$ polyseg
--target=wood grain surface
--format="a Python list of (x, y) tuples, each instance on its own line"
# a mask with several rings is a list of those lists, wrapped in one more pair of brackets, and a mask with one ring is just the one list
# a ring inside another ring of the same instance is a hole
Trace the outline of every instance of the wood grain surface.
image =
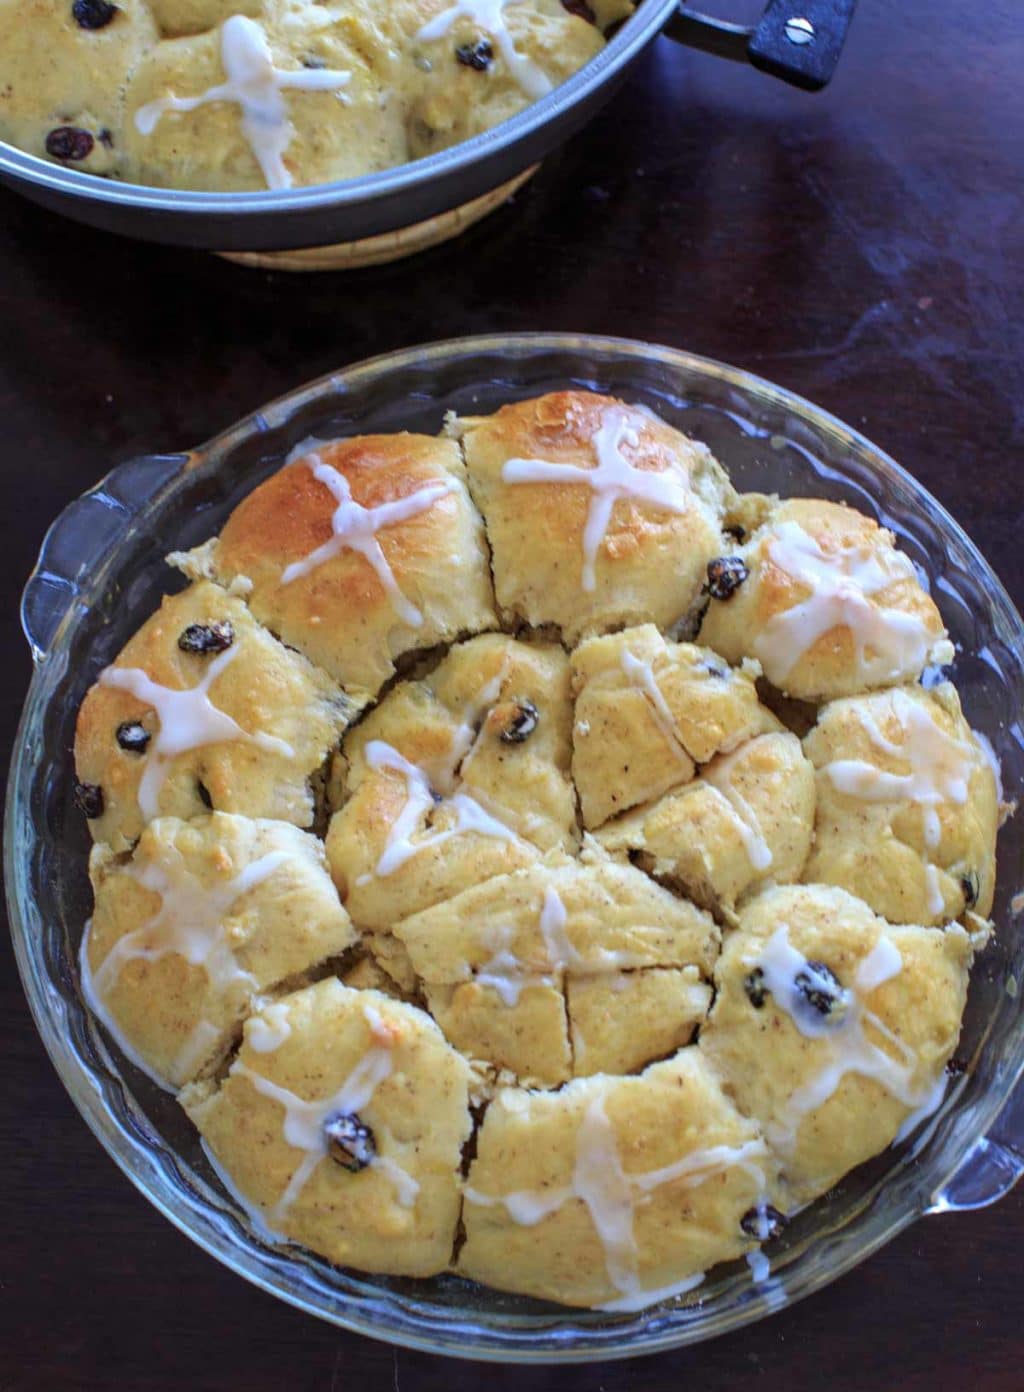
[[(918, 475), (977, 540), (1019, 604), (1024, 601), (1021, 462), (1024, 449), (1024, 33), (1019, 0), (964, 5), (954, 0), (863, 0), (833, 86), (815, 98), (660, 39), (605, 112), (510, 204), (456, 242), (404, 263), (363, 272), (292, 277), (239, 268), (204, 254), (165, 250), (86, 231), (0, 192), (0, 406), (2, 574), (0, 716), (9, 747), (30, 669), (15, 606), (46, 525), (66, 502), (130, 454), (188, 447), (299, 382), (378, 351), (464, 333), (540, 329), (611, 332), (684, 347), (749, 368), (805, 395), (857, 426)], [(1024, 1192), (985, 1212), (925, 1220), (832, 1288), (740, 1335), (676, 1354), (581, 1369), (491, 1369), (397, 1351), (323, 1326), (241, 1282), (177, 1233), (123, 1179), (73, 1109), (35, 1036), (5, 936), (0, 948), (0, 1389), (383, 1389), (422, 1392), (454, 1388), (751, 1391), (1018, 1392), (1024, 1385), (1021, 1285)]]

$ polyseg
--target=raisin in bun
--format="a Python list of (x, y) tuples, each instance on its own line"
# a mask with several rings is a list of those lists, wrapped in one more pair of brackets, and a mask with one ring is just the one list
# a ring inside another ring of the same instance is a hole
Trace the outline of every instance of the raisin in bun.
[(75, 751), (78, 796), (95, 840), (108, 842), (116, 852), (130, 848), (148, 822), (159, 816), (195, 817), (211, 809), (282, 820), (303, 827), (312, 826), (316, 811), (316, 785), (324, 762), (359, 705), (300, 655), (286, 648), (256, 623), (242, 602), (211, 583), (200, 583), (164, 600), (160, 608), (134, 635), (88, 693), (78, 715)]
[(241, 1022), (259, 995), (351, 947), (357, 937), (331, 883), (321, 842), (283, 821), (259, 821), (224, 813), (215, 813), (186, 822), (168, 816), (148, 824), (130, 858), (115, 855), (108, 846), (94, 846), (89, 865), (96, 906), (83, 942), (81, 964), (91, 1006), (115, 1031), (124, 1049), (163, 1085), (178, 1087), (210, 1069), (225, 1055)]
[(564, 81), (605, 47), (604, 28), (633, 11), (629, 0), (599, 0), (595, 12), (572, 13), (556, 0), (525, 0), (475, 16), (442, 0), (404, 0), (386, 7), (371, 0), (340, 0), (328, 7), (299, 0), (42, 0), (0, 0), (0, 138), (74, 168), (164, 188), (240, 192), (314, 184), (366, 175), (444, 148), (505, 120)]
[[(709, 1003), (710, 991), (701, 985), (718, 952), (719, 932), (710, 916), (664, 890), (631, 866), (614, 863), (592, 852), (581, 862), (545, 863), (491, 879), (394, 925), (393, 933), (404, 946), (431, 1011), (450, 1041), (466, 1055), (488, 1061), (523, 1081), (555, 1086), (578, 1072), (630, 1071), (687, 1043)], [(582, 1068), (585, 1035), (590, 1039), (596, 1056)]]
[(721, 524), (734, 492), (710, 451), (646, 412), (606, 396), (571, 390), (500, 408), (492, 417), (459, 419), (450, 425), (465, 448), (471, 491), (484, 517), (491, 546), (497, 601), (506, 620), (538, 626), (555, 623), (568, 641), (623, 625), (653, 622), (663, 628), (688, 620), (697, 602), (709, 561), (723, 551)]
[(115, 5), (104, 0), (0, 0), (0, 138), (35, 155), (95, 174), (121, 173), (123, 90), (140, 57), (157, 42), (158, 32), (144, 0), (121, 0)]
[(738, 929), (727, 936), (715, 972), (716, 1000), (698, 1045), (742, 1113), (757, 1120), (778, 1157), (791, 1202), (805, 1202), (828, 1189), (846, 1172), (886, 1148), (912, 1116), (939, 1103), (945, 1068), (958, 1038), (972, 953), (970, 937), (957, 925), (944, 930), (886, 924), (862, 901), (840, 889), (820, 886), (787, 886), (766, 891), (743, 909)]
[(995, 876), (995, 847), (999, 814), (997, 778), (990, 757), (964, 720), (955, 689), (948, 682), (930, 691), (909, 687), (831, 703), (820, 712), (817, 724), (804, 741), (805, 751), (817, 770), (816, 840), (806, 871), (807, 880), (838, 885), (858, 894), (876, 911), (893, 922), (938, 925), (969, 911), (984, 918), (991, 910)]
[(572, 12), (558, 0), (532, 0), (507, 6), (500, 15), (506, 39), (484, 32), (475, 14), (464, 11), (450, 23), (445, 16), (451, 8), (447, 0), (406, 0), (394, 7), (394, 17), (405, 32), (403, 66), (408, 102), (407, 128), (410, 158), (420, 158), (487, 130), (517, 113), (564, 81), (604, 48), (603, 27), (633, 12), (629, 0), (605, 0), (600, 24), (596, 13), (592, 21)]
[(457, 1262), (460, 1273), (488, 1284), (570, 1304), (620, 1310), (636, 1309), (697, 1285), (710, 1264), (738, 1256), (752, 1245), (742, 1223), (772, 1193), (774, 1162), (755, 1124), (737, 1112), (698, 1049), (691, 1046), (634, 1077), (599, 1076), (573, 1081), (556, 1093), (502, 1089), (486, 1111), (468, 1177), (463, 1215), (466, 1238)]
[(468, 1109), (469, 1065), (444, 1039), (434, 1022), (422, 1011), (376, 992), (351, 990), (332, 977), (287, 997), (247, 1021), (242, 1047), (222, 1082), (194, 1085), (182, 1099), (226, 1181), (272, 1233), (297, 1242), (333, 1262), (371, 1272), (424, 1276), (443, 1271), (449, 1264), (460, 1208), (460, 1151), (472, 1128)]
[(426, 649), (497, 624), (481, 522), (468, 497), (460, 453), (451, 442), (407, 433), (327, 442), (310, 441), (292, 454), (290, 463), (246, 496), (216, 538), (189, 554), (172, 558), (188, 572), (242, 588), (252, 613), (285, 642), (297, 648), (348, 688), (374, 694), (394, 672), (396, 659), (411, 650)]
[(571, 710), (567, 657), (556, 644), (521, 642), (495, 633), (455, 645), (435, 670), (421, 679), (398, 683), (353, 731), (342, 747), (348, 765), (343, 804), (331, 821), (326, 846), (335, 880), (355, 923), (374, 932), (493, 875), (523, 867), (548, 850), (573, 848), (576, 838), (574, 801), (569, 777)]
[(754, 657), (773, 686), (796, 698), (817, 701), (915, 680), (927, 664), (951, 661), (953, 653), (936, 606), (922, 588), (910, 559), (896, 548), (892, 534), (852, 508), (816, 499), (795, 499), (778, 504), (749, 540), (709, 573), (710, 600), (699, 638), (732, 662)]

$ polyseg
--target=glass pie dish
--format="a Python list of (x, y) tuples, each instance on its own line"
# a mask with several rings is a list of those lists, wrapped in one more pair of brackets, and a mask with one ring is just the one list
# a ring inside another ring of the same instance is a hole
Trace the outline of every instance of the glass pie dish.
[(111, 1043), (84, 1006), (78, 975), (78, 947), (91, 902), (86, 867), (89, 835), (72, 799), (71, 749), (77, 708), (87, 688), (165, 593), (183, 582), (156, 558), (198, 544), (218, 528), (234, 505), (303, 438), (406, 429), (436, 433), (447, 410), (479, 415), (512, 400), (567, 386), (596, 389), (645, 405), (710, 446), (741, 489), (846, 500), (891, 528), (931, 589), (956, 648), (954, 675), (969, 722), (989, 739), (1001, 763), (1007, 801), (1024, 790), (1024, 623), (986, 562), (948, 514), (903, 470), (848, 427), (791, 394), (740, 371), (670, 349), (608, 338), (526, 335), (458, 340), (375, 358), (296, 390), (194, 451), (129, 460), (67, 509), (52, 526), (25, 592), (21, 614), (36, 666), (15, 747), (8, 789), (5, 848), (8, 906), (17, 959), (37, 1028), (75, 1104), (110, 1154), (153, 1204), (202, 1247), (258, 1286), (341, 1326), (391, 1342), (469, 1358), (515, 1361), (581, 1361), (655, 1352), (738, 1328), (810, 1293), (857, 1264), (920, 1215), (980, 1207), (1004, 1195), (1024, 1171), (1024, 1088), (1014, 1091), (1024, 1066), (1024, 1025), (1016, 996), (1024, 968), (1024, 823), (1012, 818), (1001, 831), (994, 939), (976, 960), (958, 1056), (961, 1065), (938, 1111), (912, 1133), (799, 1214), (767, 1249), (772, 1273), (756, 1284), (745, 1262), (718, 1267), (686, 1298), (629, 1315), (571, 1310), (479, 1287), (452, 1275), (424, 1281), (357, 1275), (264, 1236), (218, 1181), (185, 1114)]

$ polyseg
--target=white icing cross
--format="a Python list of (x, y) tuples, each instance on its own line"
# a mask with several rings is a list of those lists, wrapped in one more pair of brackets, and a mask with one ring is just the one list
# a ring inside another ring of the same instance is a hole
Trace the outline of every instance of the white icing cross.
[(251, 743), (266, 751), (293, 758), (294, 750), (286, 741), (262, 732), (249, 733), (242, 729), (233, 718), (212, 703), (208, 694), (211, 685), (237, 656), (240, 648), (232, 646), (217, 656), (210, 664), (197, 686), (183, 690), (169, 688), (156, 682), (142, 669), (109, 667), (101, 672), (97, 683), (102, 687), (126, 691), (155, 711), (160, 721), (160, 728), (153, 737), (137, 794), (139, 808), (147, 822), (159, 816), (159, 795), (167, 775), (169, 761), (182, 753), (214, 744), (239, 741)]
[(176, 848), (171, 848), (164, 862), (154, 860), (125, 872), (144, 888), (161, 896), (161, 906), (149, 920), (117, 940), (93, 976), (94, 989), (101, 997), (107, 994), (129, 960), (155, 961), (175, 953), (193, 966), (202, 966), (215, 990), (225, 990), (237, 981), (256, 986), (256, 979), (240, 968), (225, 935), (224, 924), (236, 900), (268, 878), (291, 858), (285, 851), (270, 852), (250, 864), (224, 884), (208, 886), (199, 879)]
[[(494, 951), (492, 957), (475, 970), (475, 982), (492, 987), (506, 1006), (517, 1006), (522, 990), (529, 986), (555, 986), (557, 974), (568, 970), (590, 977), (619, 973), (626, 969), (649, 966), (651, 962), (643, 955), (622, 950), (599, 948), (584, 957), (573, 944), (566, 929), (568, 914), (561, 897), (553, 886), (547, 885), (543, 893), (538, 920), (538, 927), (546, 959), (542, 970), (531, 970), (509, 949), (515, 930), (511, 925), (488, 925), (481, 936), (483, 944)], [(472, 970), (468, 962), (465, 970)]]
[(616, 501), (633, 498), (677, 515), (685, 514), (692, 507), (692, 497), (688, 489), (670, 473), (640, 469), (622, 454), (622, 445), (639, 448), (639, 434), (621, 410), (609, 409), (603, 413), (601, 426), (592, 438), (597, 467), (587, 468), (578, 465), (514, 457), (502, 465), (503, 482), (514, 484), (545, 483), (585, 485), (593, 491), (583, 538), (583, 563), (581, 583), (584, 591), (594, 591), (596, 584), (595, 568), (597, 553), (609, 525)]
[(609, 1282), (621, 1293), (619, 1298), (597, 1308), (620, 1311), (636, 1310), (697, 1286), (704, 1274), (692, 1275), (674, 1286), (656, 1290), (643, 1290), (639, 1277), (639, 1255), (633, 1228), (635, 1191), (649, 1192), (669, 1182), (682, 1180), (684, 1187), (696, 1187), (723, 1170), (738, 1166), (748, 1172), (763, 1191), (766, 1177), (756, 1161), (767, 1153), (763, 1140), (752, 1140), (738, 1147), (723, 1145), (694, 1150), (672, 1164), (648, 1172), (626, 1173), (622, 1167), (614, 1130), (605, 1110), (604, 1099), (600, 1094), (590, 1102), (577, 1131), (574, 1171), (570, 1184), (554, 1189), (516, 1191), (500, 1196), (488, 1196), (468, 1187), (465, 1192), (466, 1201), (483, 1206), (503, 1205), (514, 1223), (524, 1226), (535, 1226), (574, 1198), (585, 1203), (603, 1248)]
[(494, 949), (492, 957), (476, 969), (474, 980), (480, 985), (492, 988), (506, 1007), (513, 1007), (518, 1005), (522, 991), (530, 987), (553, 987), (557, 984), (552, 974), (527, 971), (523, 962), (508, 948), (514, 934), (514, 927), (507, 925), (491, 925), (488, 930), (489, 944)]
[[(486, 811), (476, 799), (460, 790), (445, 798), (438, 804), (428, 778), (420, 768), (406, 759), (392, 745), (380, 740), (370, 740), (363, 753), (369, 768), (395, 771), (405, 777), (407, 792), (406, 802), (389, 830), (385, 847), (375, 868), (376, 875), (382, 877), (391, 875), (422, 850), (440, 845), (457, 835), (469, 831), (507, 841), (520, 840), (513, 831)], [(428, 809), (439, 805), (450, 807), (456, 814), (455, 824), (449, 829), (429, 832), (414, 843), (411, 839)], [(370, 876), (363, 876), (357, 883), (363, 883)]]
[[(375, 868), (377, 876), (391, 875), (422, 849), (439, 845), (463, 832), (470, 831), (508, 841), (520, 841), (520, 837), (484, 805), (484, 796), (478, 789), (473, 796), (463, 790), (461, 784), (467, 767), (477, 749), (483, 730), (482, 722), (479, 736), (473, 729), (499, 697), (507, 671), (509, 657), (505, 654), (496, 673), (465, 707), (442, 766), (433, 768), (433, 785), (423, 769), (412, 763), (385, 740), (369, 740), (363, 752), (368, 768), (392, 770), (406, 778), (407, 799), (389, 831), (384, 850)], [(410, 838), (419, 828), (427, 811), (441, 805), (455, 812), (455, 824), (446, 830), (428, 832), (414, 843)], [(366, 884), (372, 876), (365, 874), (357, 878), (356, 884)]]
[(518, 52), (505, 22), (504, 11), (507, 6), (522, 3), (522, 0), (458, 0), (455, 4), (444, 10), (420, 29), (415, 37), (422, 42), (429, 42), (444, 36), (458, 19), (465, 17), (470, 18), (478, 28), (495, 40), (502, 57), (514, 79), (528, 96), (535, 100), (545, 95), (553, 89), (553, 84), (541, 68), (528, 57)]
[(168, 1081), (155, 1072), (151, 1066), (120, 1032), (119, 1027), (110, 1014), (94, 986), (88, 951), (92, 934), (92, 919), (86, 921), (79, 949), (78, 958), (82, 993), (90, 1012), (97, 1018), (116, 1041), (123, 1054), (142, 1072), (164, 1090), (168, 1090)]
[[(395, 1042), (393, 1032), (371, 1005), (364, 1005), (363, 1009), (373, 1042), (337, 1091), (328, 1098), (305, 1100), (237, 1061), (231, 1067), (229, 1076), (245, 1078), (259, 1093), (284, 1107), (283, 1138), (289, 1145), (306, 1153), (269, 1216), (274, 1221), (282, 1220), (329, 1149), (325, 1123), (334, 1116), (350, 1116), (359, 1112), (370, 1102), (377, 1088), (393, 1071), (392, 1050)], [(420, 1184), (392, 1159), (377, 1152), (369, 1161), (369, 1167), (381, 1170), (394, 1186), (398, 1203), (407, 1208), (414, 1206)]]
[(809, 598), (772, 617), (753, 641), (753, 654), (761, 661), (768, 680), (781, 686), (803, 655), (823, 636), (835, 628), (847, 628), (855, 643), (858, 674), (863, 680), (879, 682), (919, 673), (929, 658), (934, 639), (921, 617), (878, 605), (870, 598), (902, 580), (917, 579), (912, 563), (904, 554), (883, 546), (847, 545), (827, 553), (796, 521), (781, 521), (767, 546), (768, 559), (788, 576), (811, 589)]
[[(771, 1124), (764, 1127), (773, 1143), (785, 1153), (793, 1149), (803, 1117), (825, 1104), (849, 1072), (876, 1080), (918, 1118), (926, 1107), (936, 1105), (941, 1098), (934, 1079), (917, 1086), (913, 1082), (919, 1059), (913, 1050), (865, 1006), (862, 997), (902, 971), (902, 957), (894, 941), (882, 935), (858, 966), (852, 991), (847, 991), (846, 1011), (838, 1022), (818, 1012), (804, 1000), (796, 984), (796, 976), (804, 974), (814, 987), (831, 993), (836, 987), (789, 942), (788, 924), (779, 926), (757, 958), (744, 959), (744, 965), (760, 967), (766, 988), (802, 1036), (820, 1041), (827, 1056), (825, 1065), (812, 1080), (791, 1092), (785, 1105), (786, 1125)], [(896, 1049), (897, 1059), (866, 1038), (865, 1023)]]
[[(922, 807), (925, 847), (934, 852), (941, 842), (941, 823), (938, 809), (947, 803), (962, 807), (968, 800), (970, 776), (985, 753), (977, 748), (944, 732), (921, 705), (899, 691), (890, 694), (888, 702), (901, 727), (902, 739), (898, 744), (887, 739), (868, 711), (860, 710), (859, 719), (872, 744), (881, 751), (910, 765), (907, 774), (888, 773), (863, 760), (835, 760), (822, 769), (839, 792), (870, 802), (896, 802), (905, 799)], [(925, 857), (925, 868), (929, 912), (940, 915), (945, 907), (936, 867)]]
[(224, 22), (221, 33), (221, 60), (227, 80), (194, 97), (165, 96), (140, 106), (135, 114), (135, 125), (141, 134), (150, 136), (166, 111), (188, 112), (211, 102), (238, 103), (242, 112), (241, 129), (262, 171), (267, 187), (274, 189), (290, 188), (294, 181), (282, 158), (293, 134), (282, 92), (286, 89), (313, 91), (338, 91), (351, 81), (351, 72), (325, 69), (282, 70), (275, 67), (267, 39), (261, 26), (245, 15), (233, 15)]
[(348, 479), (313, 452), (308, 457), (310, 467), (315, 478), (326, 486), (338, 503), (331, 520), (333, 537), (304, 558), (287, 566), (282, 574), (281, 583), (286, 585), (303, 576), (344, 549), (359, 553), (369, 562), (387, 593), (398, 616), (411, 627), (420, 627), (423, 621), (422, 614), (402, 593), (377, 538), (377, 532), (425, 512), (440, 498), (455, 490), (455, 483), (448, 481), (430, 482), (403, 498), (390, 501), (368, 508), (353, 500)]

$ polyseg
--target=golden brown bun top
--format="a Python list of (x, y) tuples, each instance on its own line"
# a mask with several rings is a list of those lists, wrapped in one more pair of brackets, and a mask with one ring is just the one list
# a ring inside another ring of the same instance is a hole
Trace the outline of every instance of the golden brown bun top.
[(374, 694), (394, 670), (394, 660), (407, 650), (426, 648), (496, 623), (482, 526), (467, 493), (460, 453), (451, 441), (404, 433), (307, 444), (301, 454), (248, 495), (230, 517), (216, 543), (186, 558), (194, 573), (205, 569), (223, 583), (241, 582), (256, 617), (349, 688)]
[(851, 1168), (886, 1148), (915, 1109), (939, 1104), (944, 1067), (957, 1041), (972, 951), (970, 938), (958, 924), (943, 930), (886, 924), (861, 900), (841, 889), (816, 885), (770, 888), (744, 907), (738, 929), (727, 936), (716, 969), (716, 1002), (700, 1037), (699, 1049), (721, 1077), (740, 1111), (757, 1120), (782, 1163), (782, 1175), (796, 1201), (804, 1202), (826, 1190)]
[(100, 844), (93, 847), (89, 868), (96, 903), (79, 960), (91, 1007), (110, 1021), (133, 1058), (164, 1086), (179, 1087), (208, 1070), (226, 1054), (243, 1016), (253, 1010), (255, 998), (351, 946), (357, 937), (331, 883), (321, 842), (287, 823), (214, 812), (187, 822), (168, 816), (148, 824), (129, 859)]
[(977, 740), (963, 716), (955, 688), (947, 682), (931, 690), (911, 686), (833, 702), (821, 709), (817, 724), (804, 740), (804, 750), (817, 769), (818, 803), (815, 844), (805, 878), (841, 886), (856, 893), (891, 922), (939, 926), (969, 911), (984, 918), (991, 912), (995, 879), (995, 848), (1000, 809), (997, 780), (988, 752)]
[(712, 760), (697, 778), (657, 800), (606, 823), (594, 835), (608, 850), (633, 857), (653, 876), (732, 921), (736, 904), (768, 882), (787, 883), (800, 878), (811, 847), (814, 826), (815, 781), (813, 768), (792, 732), (773, 731), (744, 741), (735, 750)]
[(668, 643), (654, 625), (647, 624), (583, 641), (571, 655), (575, 700), (573, 771), (585, 826), (593, 830), (611, 817), (691, 780), (716, 754), (732, 750), (756, 734), (782, 728), (770, 711), (759, 702), (755, 685), (756, 665), (734, 670), (712, 650), (687, 643)]
[[(149, 820), (166, 814), (190, 819), (212, 809), (289, 821), (301, 827), (312, 826), (316, 810), (312, 780), (359, 706), (326, 676), (259, 626), (241, 601), (214, 584), (203, 582), (164, 599), (160, 609), (140, 628), (85, 696), (76, 725), (75, 764), (78, 781), (87, 791), (79, 794), (93, 837), (123, 851), (131, 846)], [(178, 693), (190, 692), (186, 711), (171, 709)]]
[[(466, 1238), (458, 1268), (474, 1279), (575, 1305), (599, 1305), (623, 1300), (625, 1310), (668, 1295), (671, 1287), (689, 1277), (692, 1286), (712, 1262), (739, 1255), (752, 1242), (741, 1221), (752, 1206), (773, 1193), (775, 1164), (755, 1126), (738, 1112), (698, 1049), (688, 1047), (632, 1077), (595, 1076), (573, 1081), (556, 1093), (505, 1088), (486, 1112), (468, 1178), (464, 1216)], [(540, 1222), (529, 1222), (534, 1206), (547, 1216)]]
[(576, 846), (574, 795), (569, 775), (571, 707), (568, 660), (558, 645), (520, 642), (502, 634), (484, 634), (453, 647), (436, 669), (424, 678), (397, 683), (345, 741), (346, 775), (343, 804), (332, 820), (326, 845), (334, 879), (357, 925), (377, 932), (484, 879), (528, 865), (542, 852)]
[[(467, 1103), (469, 1067), (424, 1012), (375, 991), (352, 990), (332, 977), (289, 995), (248, 1021), (239, 1055), (217, 1089), (194, 1090), (186, 1096), (189, 1112), (211, 1149), (249, 1203), (265, 1205), (274, 1231), (325, 1254), (333, 1263), (420, 1277), (442, 1271), (448, 1262), (459, 1212), (461, 1147), (471, 1129)], [(363, 1148), (354, 1153), (331, 1147), (329, 1127), (340, 1119), (355, 1125)]]
[(734, 662), (748, 656), (760, 661), (767, 679), (790, 696), (807, 700), (825, 700), (916, 679), (929, 662), (951, 662), (953, 654), (939, 612), (920, 583), (908, 558), (896, 549), (894, 535), (857, 510), (819, 499), (795, 499), (780, 503), (745, 545), (732, 550), (750, 572), (733, 592), (720, 600), (712, 597), (699, 638)]
[[(706, 448), (643, 411), (606, 396), (572, 390), (503, 407), (491, 417), (462, 420), (453, 427), (463, 435), (471, 488), (485, 519), (491, 544), (497, 600), (508, 616), (533, 625), (558, 624), (568, 640), (627, 624), (652, 621), (665, 628), (689, 618), (697, 601), (708, 561), (722, 552), (721, 520), (733, 493), (722, 470)], [(522, 477), (522, 460), (548, 468), (541, 482)], [(604, 462), (593, 486), (578, 471), (594, 472)], [(621, 486), (613, 489), (610, 469), (619, 473)], [(657, 488), (659, 498), (645, 496), (647, 485)]]

